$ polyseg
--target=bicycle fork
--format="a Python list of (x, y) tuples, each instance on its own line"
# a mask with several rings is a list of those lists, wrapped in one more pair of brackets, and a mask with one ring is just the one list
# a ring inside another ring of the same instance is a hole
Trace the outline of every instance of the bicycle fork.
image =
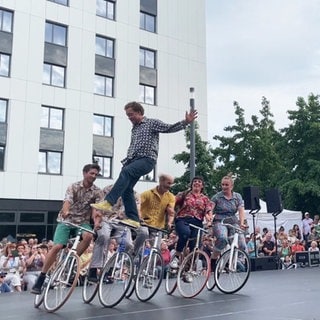
[(239, 235), (237, 232), (234, 234), (234, 238), (231, 244), (230, 250), (229, 263), (229, 270), (234, 272), (237, 270), (237, 266), (238, 258), (236, 254), (235, 256), (235, 249), (239, 248), (238, 247), (238, 241)]

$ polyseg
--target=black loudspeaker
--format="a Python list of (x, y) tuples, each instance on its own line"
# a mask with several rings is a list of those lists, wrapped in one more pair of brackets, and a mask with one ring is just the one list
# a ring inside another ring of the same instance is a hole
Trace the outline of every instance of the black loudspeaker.
[(281, 197), (280, 193), (278, 189), (270, 189), (266, 191), (266, 198), (267, 212), (270, 213), (279, 213), (283, 210)]
[(248, 187), (244, 187), (243, 191), (243, 195), (245, 208), (247, 210), (256, 210), (260, 209), (259, 196), (259, 188), (254, 186), (250, 186)]

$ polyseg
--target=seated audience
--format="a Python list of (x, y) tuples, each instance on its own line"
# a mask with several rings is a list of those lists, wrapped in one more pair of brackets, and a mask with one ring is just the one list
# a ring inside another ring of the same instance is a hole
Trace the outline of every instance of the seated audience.
[(269, 232), (268, 232), (265, 237), (265, 241), (263, 243), (262, 250), (265, 256), (271, 256), (276, 255), (276, 248), (275, 244), (272, 240), (272, 234)]

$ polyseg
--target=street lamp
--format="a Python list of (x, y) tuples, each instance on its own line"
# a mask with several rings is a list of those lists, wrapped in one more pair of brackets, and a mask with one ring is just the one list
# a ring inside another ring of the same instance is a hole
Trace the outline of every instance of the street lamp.
[[(192, 121), (190, 125), (190, 181), (194, 178), (195, 174), (195, 121)], [(192, 87), (190, 87), (190, 111), (194, 111), (195, 107), (194, 88)]]

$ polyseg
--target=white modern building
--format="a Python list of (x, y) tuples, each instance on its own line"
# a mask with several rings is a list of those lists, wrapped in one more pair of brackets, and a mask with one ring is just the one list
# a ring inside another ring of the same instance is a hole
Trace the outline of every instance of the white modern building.
[[(207, 138), (206, 48), (205, 11), (205, 0), (19, 0), (0, 0), (0, 239), (6, 235), (36, 234), (38, 238), (52, 237), (55, 220), (68, 185), (82, 179), (82, 168), (86, 164), (97, 160), (103, 169), (101, 177), (96, 180), (96, 184), (101, 187), (112, 183), (117, 177), (121, 167), (120, 160), (124, 158), (130, 141), (131, 124), (124, 113), (124, 105), (130, 101), (142, 102), (147, 117), (160, 119), (168, 123), (174, 123), (183, 119), (185, 111), (189, 109), (190, 87), (195, 87), (196, 108), (199, 112), (198, 122), (200, 135)], [(156, 185), (158, 174), (162, 172), (180, 177), (185, 168), (172, 160), (173, 155), (186, 149), (184, 131), (161, 136), (159, 157), (156, 171), (137, 184), (137, 191), (143, 191)]]

